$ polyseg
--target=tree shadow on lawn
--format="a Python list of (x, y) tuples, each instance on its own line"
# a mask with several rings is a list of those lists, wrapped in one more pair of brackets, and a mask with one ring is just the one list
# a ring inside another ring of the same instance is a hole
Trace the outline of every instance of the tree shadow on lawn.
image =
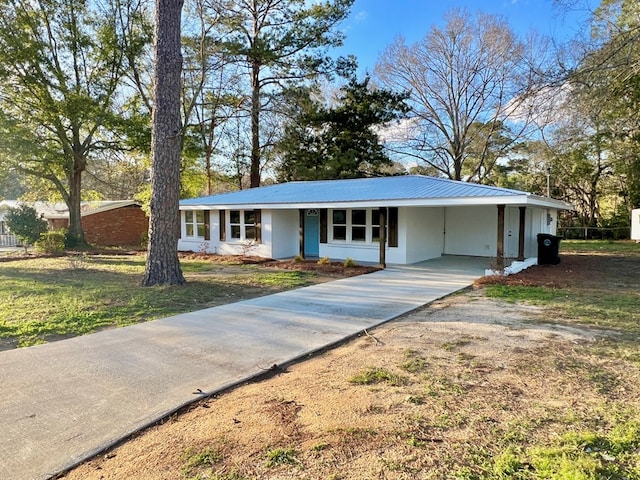
[[(109, 265), (113, 260), (108, 259), (97, 266), (95, 262), (84, 268), (60, 268), (59, 261), (56, 268), (27, 268), (0, 266), (0, 277), (5, 287), (0, 294), (0, 304), (6, 306), (0, 314), (0, 350), (64, 339), (105, 329), (125, 326), (192, 311), (232, 303), (314, 283), (312, 274), (297, 272), (281, 272), (285, 278), (270, 270), (257, 269), (240, 275), (220, 275), (215, 272), (186, 274), (187, 284), (180, 286), (166, 286), (144, 287), (140, 285), (141, 267), (134, 272), (125, 272), (102, 270), (100, 266)], [(140, 262), (128, 260), (125, 262), (135, 264)]]

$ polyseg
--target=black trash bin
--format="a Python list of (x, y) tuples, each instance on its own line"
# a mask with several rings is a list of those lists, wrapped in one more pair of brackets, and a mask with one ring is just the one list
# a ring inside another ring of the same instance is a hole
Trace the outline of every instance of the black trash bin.
[(547, 264), (551, 264), (555, 265), (560, 263), (559, 252), (559, 245), (561, 237), (549, 234), (541, 233), (537, 234), (538, 250), (538, 265)]

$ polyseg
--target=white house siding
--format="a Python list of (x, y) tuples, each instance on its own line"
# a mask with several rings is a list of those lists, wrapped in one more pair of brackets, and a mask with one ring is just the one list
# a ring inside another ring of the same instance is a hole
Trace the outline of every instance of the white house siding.
[(406, 237), (406, 263), (413, 263), (441, 256), (444, 248), (444, 208), (434, 207), (416, 207), (414, 208), (403, 208), (403, 217), (405, 221)]
[(539, 231), (535, 228), (540, 222), (540, 218), (544, 211), (545, 210), (537, 208), (533, 209), (528, 207), (526, 210), (525, 221), (525, 249), (524, 254), (525, 258), (537, 257), (537, 234)]
[(497, 247), (497, 221), (498, 211), (496, 205), (486, 206), (449, 207), (445, 209), (445, 234), (444, 253), (452, 255), (465, 255), (491, 257), (496, 255)]
[[(332, 242), (330, 232), (328, 243), (320, 243), (319, 256), (334, 259), (343, 259), (350, 258), (358, 262), (379, 263), (380, 259), (380, 248), (378, 243), (358, 243)], [(406, 208), (398, 208), (398, 247), (391, 247), (387, 246), (385, 256), (386, 262), (390, 264), (406, 264), (406, 243), (407, 237), (405, 228), (407, 220)], [(329, 222), (328, 228), (331, 229), (331, 223)], [(329, 210), (329, 218), (331, 215), (331, 210)]]
[[(504, 251), (505, 257), (511, 258), (515, 258), (518, 256), (519, 236), (519, 219), (520, 213), (518, 207), (505, 207), (505, 228)], [(525, 225), (526, 223), (526, 215), (525, 216)]]
[(631, 239), (637, 241), (635, 242), (640, 242), (640, 209), (633, 209), (631, 216)]
[[(498, 212), (496, 206), (479, 206), (475, 207), (446, 207), (445, 222), (446, 229), (444, 253), (455, 255), (466, 255), (492, 257), (497, 254), (497, 220)], [(524, 256), (528, 258), (537, 256), (537, 233), (543, 233), (555, 234), (557, 225), (557, 210), (527, 206), (525, 213), (525, 229)], [(505, 211), (505, 224), (504, 253), (506, 257), (516, 258), (518, 254), (519, 230), (519, 207), (506, 206)]]
[[(210, 227), (210, 239), (206, 241), (204, 237), (186, 237), (185, 212), (181, 211), (181, 237), (178, 242), (178, 251), (185, 251), (209, 253), (224, 255), (254, 255), (268, 258), (272, 258), (271, 211), (265, 210), (262, 211), (262, 240), (261, 244), (255, 244), (245, 241), (232, 241), (220, 242), (220, 225), (219, 220), (220, 216), (218, 210), (211, 210), (209, 223)], [(229, 215), (227, 210), (226, 221), (229, 222)], [(229, 226), (227, 225), (226, 231), (229, 232)], [(265, 229), (265, 225), (270, 226)]]
[(557, 235), (557, 227), (558, 211), (551, 209), (545, 209), (545, 218), (549, 219), (546, 223), (547, 232), (545, 233), (549, 233), (553, 235)]
[(527, 212), (530, 216), (530, 226), (527, 222), (527, 228), (528, 236), (525, 242), (525, 257), (537, 257), (537, 233), (546, 233), (554, 235), (557, 233), (557, 211), (552, 209), (540, 208), (527, 208)]
[[(372, 245), (338, 244), (327, 243), (325, 244), (320, 244), (319, 257), (327, 257), (331, 259), (343, 259), (350, 258), (358, 262), (378, 263), (380, 259), (380, 252), (378, 244)], [(387, 247), (386, 252), (386, 262), (392, 264), (402, 264), (406, 263), (406, 257), (403, 249), (395, 247)]]
[[(260, 244), (255, 244), (250, 241), (230, 240), (229, 213), (228, 209), (225, 216), (227, 224), (226, 228), (227, 236), (227, 241), (219, 242), (219, 211), (211, 211), (211, 226), (215, 222), (218, 227), (215, 232), (211, 229), (211, 238), (216, 240), (218, 247), (216, 253), (223, 255), (248, 255), (269, 258), (273, 258), (272, 249), (273, 242), (272, 235), (272, 210), (261, 210), (261, 234), (262, 240)], [(234, 208), (230, 210), (243, 210), (240, 208)]]
[[(299, 254), (300, 247), (299, 232), (299, 210), (263, 210), (263, 227), (262, 229), (263, 241), (265, 241), (265, 233), (269, 229), (272, 249), (272, 257), (277, 259), (293, 257)], [(266, 224), (265, 220), (265, 213), (270, 214), (271, 222)]]
[[(552, 221), (548, 225), (547, 209), (531, 207), (527, 207), (525, 211), (525, 230), (524, 253), (525, 258), (533, 257), (537, 257), (537, 233), (550, 233), (555, 234), (555, 226), (557, 219), (551, 214)], [(518, 207), (506, 207), (505, 212), (505, 256), (509, 258), (516, 258), (518, 255), (519, 237), (519, 219), (520, 213)], [(549, 212), (550, 214), (556, 212)]]
[[(436, 257), (442, 254), (492, 257), (496, 255), (497, 245), (497, 206), (441, 207), (399, 207), (398, 212), (398, 247), (386, 247), (386, 261), (390, 264), (409, 264)], [(299, 254), (299, 213), (297, 209), (262, 209), (262, 244), (256, 245), (239, 241), (220, 242), (219, 210), (210, 210), (210, 239), (186, 237), (184, 211), (182, 212), (181, 235), (178, 244), (178, 251), (204, 252), (225, 255), (253, 255), (271, 258), (288, 258)], [(557, 210), (530, 206), (526, 208), (525, 225), (525, 257), (535, 257), (537, 253), (537, 233), (556, 234), (557, 220)], [(340, 259), (351, 258), (359, 262), (379, 263), (379, 247), (377, 243), (371, 244), (330, 242), (319, 247), (319, 256)], [(506, 206), (505, 211), (505, 257), (516, 258), (518, 253), (519, 210), (517, 206)], [(228, 210), (226, 217), (228, 223), (229, 217)]]
[[(399, 207), (398, 212), (398, 247), (386, 247), (386, 262), (390, 264), (409, 264), (441, 256), (443, 249), (443, 241), (444, 209), (437, 207)], [(329, 243), (320, 245), (320, 256), (338, 259), (351, 258), (360, 262), (378, 263), (380, 258), (379, 244)]]

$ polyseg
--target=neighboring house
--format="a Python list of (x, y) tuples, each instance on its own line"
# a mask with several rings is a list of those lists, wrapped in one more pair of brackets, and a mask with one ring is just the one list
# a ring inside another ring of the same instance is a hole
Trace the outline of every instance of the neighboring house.
[(635, 242), (640, 242), (640, 209), (633, 209), (631, 216), (631, 239), (637, 241)]
[(179, 251), (200, 251), (221, 254), (248, 254), (273, 258), (286, 258), (300, 255), (307, 257), (351, 258), (363, 262), (409, 264), (445, 255), (457, 255), (523, 259), (537, 256), (537, 233), (556, 233), (558, 210), (573, 208), (569, 204), (525, 192), (424, 176), (398, 176), (361, 179), (286, 183), (217, 195), (180, 201), (181, 234), (178, 246)]
[(9, 231), (4, 218), (8, 208), (4, 208), (0, 204), (0, 247), (17, 247), (22, 245), (17, 238), (9, 232)]
[[(148, 230), (148, 218), (138, 202), (131, 200), (121, 200), (117, 201), (98, 201), (82, 202), (81, 207), (82, 224), (86, 241), (93, 245), (104, 246), (127, 246), (140, 245)], [(69, 216), (66, 204), (62, 203), (36, 202), (26, 202), (48, 221), (49, 229), (67, 228), (69, 221)], [(8, 209), (17, 207), (21, 202), (13, 200), (0, 201), (0, 222), (4, 224), (3, 219)], [(11, 240), (6, 240), (8, 244)]]

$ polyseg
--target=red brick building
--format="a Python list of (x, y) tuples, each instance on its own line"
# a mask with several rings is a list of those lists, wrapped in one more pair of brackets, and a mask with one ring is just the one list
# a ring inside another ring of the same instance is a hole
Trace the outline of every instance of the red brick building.
[[(91, 244), (98, 246), (140, 246), (148, 231), (149, 219), (138, 202), (131, 200), (120, 200), (118, 201), (97, 201), (83, 202), (81, 206), (82, 225), (86, 241)], [(50, 229), (68, 228), (69, 219), (68, 210), (65, 204), (59, 203), (35, 202), (32, 206), (48, 221)], [(20, 203), (16, 201), (2, 201), (0, 205), (0, 210), (13, 208)]]
[(132, 202), (119, 202), (123, 205), (108, 205), (101, 208), (89, 209), (82, 212), (82, 224), (86, 241), (91, 244), (102, 246), (139, 246), (148, 231), (149, 219), (139, 204)]

